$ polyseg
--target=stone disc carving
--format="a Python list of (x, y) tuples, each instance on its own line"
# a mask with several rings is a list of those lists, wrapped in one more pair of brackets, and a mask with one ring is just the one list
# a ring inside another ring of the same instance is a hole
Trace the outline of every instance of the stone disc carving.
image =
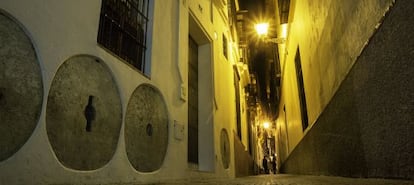
[(43, 97), (43, 90), (41, 72), (36, 55), (35, 51), (31, 42), (19, 25), (2, 13), (0, 11), (0, 161), (7, 159), (20, 149), (32, 134), (37, 124), (41, 112)]
[(51, 86), (48, 98), (46, 119), (47, 123), (47, 131), (48, 137), (55, 154), (60, 162), (67, 167), (79, 170), (91, 170), (99, 168), (105, 165), (112, 157), (116, 149), (119, 137), (122, 120), (122, 112), (120, 99), (116, 85), (111, 74), (103, 62), (93, 57), (83, 55), (70, 58), (60, 66), (55, 76)]
[(226, 129), (223, 128), (221, 131), (220, 140), (220, 146), (222, 162), (224, 168), (227, 169), (229, 168), (230, 160), (230, 146), (229, 137)]
[(149, 85), (144, 84), (137, 87), (133, 93), (129, 102), (126, 114), (125, 123), (125, 135), (126, 149), (129, 160), (135, 169), (142, 172), (149, 172), (154, 171), (160, 168), (164, 160), (168, 144), (168, 112), (162, 96), (155, 88)]

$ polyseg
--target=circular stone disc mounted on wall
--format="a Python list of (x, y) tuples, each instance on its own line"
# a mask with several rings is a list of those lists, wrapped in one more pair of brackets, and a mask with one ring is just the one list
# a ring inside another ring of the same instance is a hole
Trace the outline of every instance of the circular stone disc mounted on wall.
[(70, 58), (61, 65), (56, 74), (52, 83), (48, 98), (46, 119), (47, 123), (47, 131), (48, 137), (55, 154), (60, 162), (67, 167), (78, 170), (91, 170), (99, 168), (105, 165), (112, 157), (116, 149), (119, 137), (122, 120), (121, 103), (117, 88), (111, 74), (103, 63), (94, 57), (82, 55)]
[(223, 128), (221, 131), (220, 140), (220, 145), (221, 155), (223, 166), (226, 170), (227, 169), (229, 168), (230, 160), (230, 146), (229, 137), (226, 129)]
[(142, 172), (151, 172), (160, 168), (164, 160), (168, 144), (168, 112), (162, 96), (155, 88), (146, 84), (144, 84), (137, 87), (133, 93), (129, 102), (126, 114), (125, 123), (125, 135), (126, 149), (129, 160), (135, 169)]
[(0, 161), (7, 159), (20, 149), (32, 134), (37, 124), (41, 112), (43, 97), (43, 90), (41, 72), (34, 49), (30, 40), (22, 29), (16, 23), (1, 12), (0, 13)]

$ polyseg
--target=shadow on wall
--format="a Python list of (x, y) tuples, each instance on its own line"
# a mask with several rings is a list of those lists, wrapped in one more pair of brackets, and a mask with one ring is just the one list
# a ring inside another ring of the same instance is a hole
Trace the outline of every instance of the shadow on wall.
[(254, 166), (253, 168), (254, 163), (253, 159), (250, 155), (248, 151), (246, 151), (244, 146), (237, 136), (237, 134), (235, 133), (233, 134), (235, 157), (235, 161), (236, 177), (240, 177), (245, 176), (254, 175)]

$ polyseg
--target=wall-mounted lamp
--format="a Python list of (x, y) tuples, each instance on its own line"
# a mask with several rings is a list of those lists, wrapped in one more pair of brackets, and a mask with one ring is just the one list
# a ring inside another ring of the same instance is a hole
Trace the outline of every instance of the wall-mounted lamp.
[(268, 32), (269, 23), (268, 25), (268, 23), (259, 23), (255, 25), (255, 28), (257, 33), (260, 37), (262, 36), (266, 36)]
[(266, 129), (270, 128), (270, 123), (267, 121), (266, 120), (263, 124), (263, 128)]
[[(267, 23), (257, 23), (259, 24), (255, 24), (255, 29), (258, 35), (263, 38), (265, 42), (268, 42), (277, 44), (281, 44), (285, 43), (286, 39), (286, 35), (280, 38), (267, 38), (268, 28), (269, 30), (269, 24)], [(284, 28), (286, 27), (281, 27)]]

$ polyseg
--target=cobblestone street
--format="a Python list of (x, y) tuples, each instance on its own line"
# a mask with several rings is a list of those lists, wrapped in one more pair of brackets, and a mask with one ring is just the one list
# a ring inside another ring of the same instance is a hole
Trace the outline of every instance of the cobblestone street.
[(255, 176), (239, 178), (228, 180), (201, 181), (177, 182), (169, 183), (165, 184), (161, 183), (160, 185), (205, 185), (209, 184), (214, 185), (333, 185), (331, 184), (338, 185), (414, 185), (414, 181), (395, 180), (385, 179), (372, 179), (350, 178), (338, 177), (316, 176), (311, 176), (289, 175), (258, 175), (260, 176)]

